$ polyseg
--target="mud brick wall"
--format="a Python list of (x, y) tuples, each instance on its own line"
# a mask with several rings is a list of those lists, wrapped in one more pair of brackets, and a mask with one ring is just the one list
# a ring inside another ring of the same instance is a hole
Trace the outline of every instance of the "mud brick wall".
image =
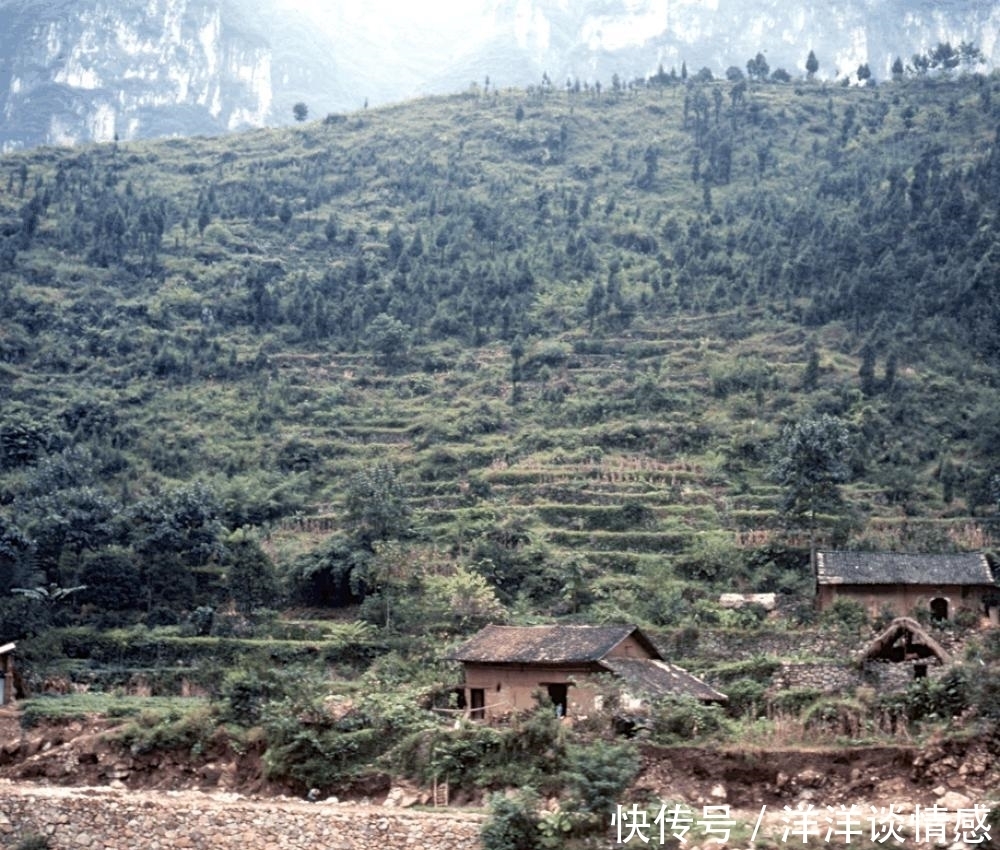
[(0, 846), (13, 847), (21, 837), (34, 834), (49, 837), (51, 850), (196, 850), (203, 848), (219, 850), (365, 850), (378, 847), (448, 850), (478, 850), (482, 815), (414, 811), (384, 807), (326, 803), (309, 804), (293, 800), (265, 800), (187, 792), (131, 792), (106, 789), (71, 789), (0, 784)]

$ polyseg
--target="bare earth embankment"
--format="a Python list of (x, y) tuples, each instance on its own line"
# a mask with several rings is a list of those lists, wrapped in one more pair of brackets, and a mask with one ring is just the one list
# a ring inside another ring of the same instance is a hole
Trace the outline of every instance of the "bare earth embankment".
[[(109, 721), (95, 719), (21, 730), (16, 712), (6, 710), (0, 717), (0, 824), (8, 839), (27, 828), (51, 831), (55, 838), (87, 820), (90, 843), (54, 843), (58, 847), (132, 847), (232, 846), (241, 850), (296, 846), (363, 847), (377, 835), (399, 846), (447, 847), (475, 840), (483, 816), (471, 807), (452, 806), (442, 811), (407, 811), (402, 806), (429, 801), (422, 790), (378, 780), (340, 799), (309, 803), (264, 780), (259, 752), (234, 752), (221, 740), (199, 753), (132, 753), (109, 738)], [(914, 814), (936, 805), (948, 811), (948, 845), (954, 844), (955, 819), (960, 811), (996, 803), (1000, 772), (983, 742), (943, 741), (931, 744), (837, 748), (728, 749), (643, 747), (643, 772), (621, 802), (623, 809), (655, 799), (691, 812), (694, 823), (689, 838), (695, 839), (706, 807), (728, 806), (731, 818), (753, 826), (763, 807), (765, 813), (758, 836), (781, 841), (783, 832), (797, 828), (794, 812), (814, 807), (819, 839), (838, 822), (838, 813), (854, 808), (858, 825), (867, 832), (874, 817), (894, 810), (909, 827), (912, 844)], [(481, 805), (482, 795), (454, 793), (452, 798)]]

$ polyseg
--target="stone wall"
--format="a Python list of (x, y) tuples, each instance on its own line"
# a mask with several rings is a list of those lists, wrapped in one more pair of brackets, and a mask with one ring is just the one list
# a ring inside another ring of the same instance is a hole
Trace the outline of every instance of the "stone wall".
[(12, 785), (0, 783), (0, 845), (13, 847), (20, 838), (31, 834), (48, 836), (52, 850), (175, 850), (210, 848), (217, 850), (370, 850), (383, 847), (446, 850), (477, 850), (483, 815), (429, 811), (416, 812), (385, 807), (322, 802), (311, 804), (289, 799), (269, 800), (188, 792), (134, 792), (119, 790)]
[(776, 691), (792, 689), (813, 689), (826, 693), (846, 692), (863, 683), (860, 670), (857, 666), (831, 663), (785, 663), (773, 674), (770, 684), (770, 689)]
[(843, 658), (860, 649), (866, 640), (856, 635), (845, 634), (836, 629), (822, 628), (790, 630), (763, 627), (755, 629), (722, 629), (706, 627), (702, 629), (696, 628), (662, 629), (650, 633), (657, 645), (669, 660), (679, 663), (683, 666), (685, 661), (696, 661), (712, 663), (723, 663), (743, 660), (760, 655), (784, 658), (791, 656), (809, 656), (817, 658)]
[[(904, 691), (915, 679), (914, 663), (891, 663), (869, 662), (862, 667), (855, 663), (841, 664), (820, 662), (810, 663), (793, 663), (784, 663), (773, 675), (769, 687), (773, 691), (810, 688), (827, 694), (834, 693), (850, 694), (853, 689), (860, 686), (872, 687), (881, 694)], [(931, 680), (939, 679), (950, 668), (933, 662), (924, 664), (924, 676)]]

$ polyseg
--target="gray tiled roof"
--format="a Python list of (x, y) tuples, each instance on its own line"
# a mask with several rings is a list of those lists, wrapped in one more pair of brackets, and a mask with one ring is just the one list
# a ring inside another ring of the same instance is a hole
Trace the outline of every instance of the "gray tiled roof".
[(530, 626), (526, 627), (488, 625), (448, 655), (452, 660), (483, 663), (536, 663), (547, 664), (593, 662), (603, 659), (614, 647), (633, 634), (646, 646), (652, 657), (659, 657), (659, 653), (651, 642), (634, 625), (614, 626), (567, 625)]
[(836, 551), (838, 552), (816, 552), (817, 580), (819, 584), (856, 584), (993, 585), (994, 581), (988, 564), (984, 555), (977, 553), (932, 554), (876, 553)]
[(637, 696), (656, 697), (670, 695), (689, 696), (702, 701), (725, 702), (728, 698), (685, 670), (665, 661), (657, 659), (610, 658), (600, 662), (623, 680), (631, 688), (635, 689)]

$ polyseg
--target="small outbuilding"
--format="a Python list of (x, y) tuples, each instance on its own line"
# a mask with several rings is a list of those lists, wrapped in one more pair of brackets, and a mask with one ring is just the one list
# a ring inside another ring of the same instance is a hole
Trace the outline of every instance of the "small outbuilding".
[(594, 677), (603, 674), (622, 680), (625, 702), (632, 704), (641, 697), (653, 697), (671, 694), (690, 696), (704, 702), (726, 702), (726, 697), (683, 669), (666, 661), (651, 640), (636, 626), (549, 625), (524, 627), (488, 625), (452, 652), (448, 658), (462, 663), (465, 676), (460, 703), (472, 719), (494, 719), (536, 707), (536, 693), (547, 694), (561, 716), (574, 717), (585, 716), (599, 706), (600, 696)]
[(859, 602), (873, 618), (886, 610), (901, 618), (926, 610), (934, 620), (952, 619), (961, 610), (989, 617), (995, 624), (1000, 596), (986, 557), (980, 553), (930, 554), (882, 553), (833, 551), (816, 553), (815, 558), (817, 592), (816, 603), (820, 611), (826, 610), (841, 598)]
[(881, 688), (904, 687), (913, 679), (934, 678), (942, 673), (951, 663), (950, 654), (916, 621), (906, 616), (895, 619), (878, 635), (869, 642), (860, 653), (858, 660), (864, 673)]
[(16, 647), (15, 643), (11, 642), (0, 646), (0, 706), (10, 704), (14, 698), (14, 651)]

